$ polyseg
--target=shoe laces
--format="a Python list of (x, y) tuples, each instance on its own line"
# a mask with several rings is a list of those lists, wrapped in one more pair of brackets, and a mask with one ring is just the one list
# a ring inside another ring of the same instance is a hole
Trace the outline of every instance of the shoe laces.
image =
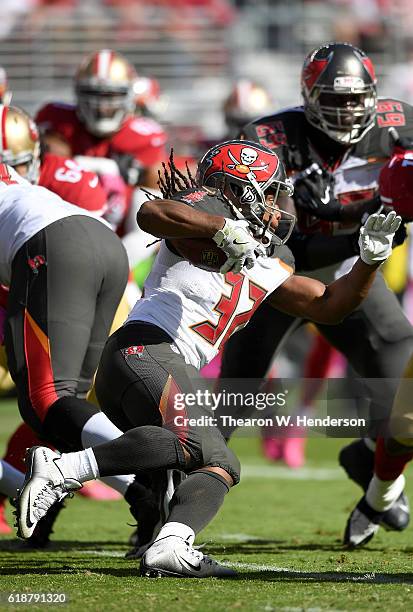
[(50, 481), (45, 484), (37, 495), (35, 500), (33, 504), (33, 514), (37, 520), (40, 520), (47, 512), (50, 507), (57, 501), (61, 498), (61, 494), (62, 492), (58, 490), (58, 485), (53, 485), (52, 481)]
[(209, 558), (205, 556), (205, 555), (198, 550), (195, 549), (190, 545), (186, 542), (185, 541), (186, 545), (185, 550), (193, 559), (200, 562)]

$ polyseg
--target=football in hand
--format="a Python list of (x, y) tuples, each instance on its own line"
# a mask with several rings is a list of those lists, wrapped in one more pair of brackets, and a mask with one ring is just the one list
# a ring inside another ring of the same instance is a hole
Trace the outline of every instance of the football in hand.
[(168, 241), (179, 255), (201, 269), (218, 272), (222, 266), (227, 260), (227, 254), (220, 248), (216, 244), (212, 239), (206, 238), (180, 238), (178, 239), (168, 239)]

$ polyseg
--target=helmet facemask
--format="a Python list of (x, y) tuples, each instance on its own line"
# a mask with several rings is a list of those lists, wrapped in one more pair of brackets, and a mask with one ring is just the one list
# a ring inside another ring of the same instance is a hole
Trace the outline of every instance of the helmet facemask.
[[(13, 155), (13, 153), (7, 150), (2, 153), (2, 161), (15, 169), (18, 173), (21, 176), (32, 184), (37, 184), (40, 176), (40, 144), (38, 141), (34, 146), (33, 152), (28, 152), (17, 155)], [(26, 165), (26, 172), (19, 172), (16, 167)]]
[(306, 115), (310, 123), (321, 130), (334, 140), (342, 144), (348, 145), (357, 143), (374, 124), (377, 97), (374, 85), (365, 85), (350, 91), (340, 91), (324, 86), (314, 86), (309, 96), (305, 100)]
[(133, 112), (134, 106), (133, 90), (129, 86), (114, 88), (103, 86), (90, 87), (90, 84), (84, 85), (80, 83), (76, 87), (77, 101), (77, 109), (81, 119), (91, 133), (99, 137), (107, 136), (119, 130), (127, 115)]
[(267, 248), (271, 245), (280, 246), (286, 243), (292, 233), (296, 220), (296, 216), (279, 206), (280, 201), (293, 195), (293, 185), (287, 178), (285, 182), (276, 180), (270, 180), (262, 186), (256, 181), (255, 177), (251, 176), (248, 179), (250, 184), (246, 185), (232, 178), (225, 177), (223, 189), (224, 196), (229, 200), (237, 218), (248, 220), (255, 238)]

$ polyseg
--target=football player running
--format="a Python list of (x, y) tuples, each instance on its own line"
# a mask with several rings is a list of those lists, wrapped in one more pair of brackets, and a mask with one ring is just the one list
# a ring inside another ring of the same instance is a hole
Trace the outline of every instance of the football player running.
[[(185, 401), (185, 394), (195, 392), (198, 369), (212, 359), (230, 335), (246, 324), (264, 298), (277, 309), (326, 324), (335, 324), (360, 304), (373, 282), (377, 268), (390, 255), (393, 236), (401, 221), (394, 213), (370, 216), (360, 234), (360, 257), (349, 272), (328, 286), (316, 280), (294, 275), (292, 267), (280, 259), (292, 228), (295, 218), (282, 208), (292, 189), (278, 155), (263, 146), (249, 141), (229, 141), (211, 148), (198, 164), (197, 182), (176, 170), (172, 158), (161, 182), (164, 199), (153, 199), (142, 206), (137, 218), (141, 228), (163, 239), (157, 259), (145, 285), (143, 298), (137, 302), (124, 326), (110, 337), (103, 352), (96, 380), (97, 395), (103, 411), (125, 434), (112, 442), (96, 445), (84, 451), (60, 454), (41, 446), (29, 450), (26, 480), (18, 501), (18, 521), (20, 536), (27, 538), (51, 506), (87, 481), (101, 476), (165, 469), (180, 469), (189, 475), (176, 488), (169, 506), (166, 521), (141, 559), (141, 574), (148, 576), (228, 577), (235, 573), (193, 548), (194, 536), (209, 523), (219, 510), (229, 489), (239, 481), (240, 469), (238, 460), (226, 444), (218, 428), (199, 421), (211, 416), (204, 406)], [(215, 271), (194, 265), (177, 253), (187, 242), (196, 250), (197, 241), (221, 248), (226, 255), (225, 262)]]
[[(309, 275), (327, 282), (340, 277), (349, 269), (358, 251), (358, 231), (363, 218), (382, 204), (375, 196), (377, 191), (379, 171), (391, 154), (392, 142), (388, 135), (389, 127), (396, 125), (401, 137), (413, 133), (413, 108), (408, 104), (389, 98), (377, 100), (375, 72), (371, 61), (362, 51), (347, 43), (328, 43), (310, 53), (304, 63), (301, 79), (303, 106), (287, 109), (254, 121), (243, 128), (243, 136), (276, 151), (285, 164), (288, 176), (295, 182), (294, 203), (298, 218), (298, 231), (288, 243), (296, 259), (296, 270), (315, 270)], [(342, 449), (339, 460), (347, 475), (365, 490), (372, 477), (374, 461), (374, 440), (381, 422), (387, 420), (399, 379), (413, 350), (413, 330), (394, 294), (390, 291), (379, 273), (367, 298), (359, 308), (337, 326), (316, 325), (321, 334), (345, 356), (358, 375), (366, 379), (366, 393), (371, 399), (370, 413), (372, 426), (371, 438), (356, 441)], [(250, 325), (232, 338), (225, 348), (220, 377), (231, 379), (249, 377), (263, 380), (277, 347), (303, 322), (291, 316), (272, 311), (265, 303), (256, 313)], [(403, 493), (399, 501), (381, 520), (388, 529), (402, 530), (408, 525), (409, 515), (406, 500)], [(372, 381), (383, 378), (388, 381), (384, 393), (381, 385)]]

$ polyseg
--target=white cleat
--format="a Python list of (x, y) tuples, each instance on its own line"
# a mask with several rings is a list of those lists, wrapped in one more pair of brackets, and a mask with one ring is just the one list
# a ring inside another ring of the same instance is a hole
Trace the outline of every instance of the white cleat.
[(384, 513), (380, 513), (373, 510), (367, 503), (364, 496), (352, 512), (347, 522), (344, 537), (344, 544), (353, 549), (363, 546), (369, 542), (379, 530), (379, 524)]
[(214, 560), (192, 547), (194, 537), (185, 540), (178, 536), (171, 535), (154, 542), (148, 549), (143, 556), (140, 567), (140, 575), (152, 578), (165, 576), (168, 577), (182, 577), (203, 578), (210, 577), (227, 578), (234, 577), (238, 574), (233, 570), (223, 566)]
[(26, 459), (27, 469), (25, 481), (17, 501), (17, 517), (18, 535), (23, 538), (28, 538), (32, 535), (39, 520), (44, 517), (50, 508), (58, 501), (62, 500), (73, 491), (82, 487), (81, 483), (76, 480), (64, 477), (56, 462), (60, 458), (60, 454), (46, 447), (38, 446), (30, 449), (27, 454)]

